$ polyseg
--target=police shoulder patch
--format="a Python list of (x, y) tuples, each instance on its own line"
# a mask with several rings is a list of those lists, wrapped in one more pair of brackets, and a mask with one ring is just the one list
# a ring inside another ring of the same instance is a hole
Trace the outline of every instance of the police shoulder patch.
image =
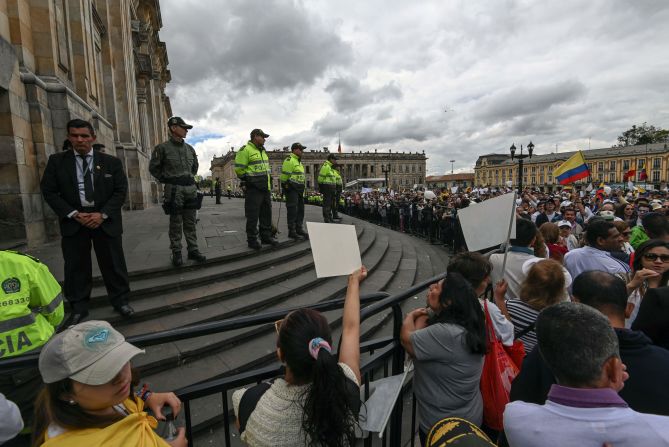
[(18, 278), (12, 277), (14, 278), (8, 278), (3, 281), (1, 286), (3, 290), (6, 294), (16, 293), (20, 291), (21, 285), (20, 281)]

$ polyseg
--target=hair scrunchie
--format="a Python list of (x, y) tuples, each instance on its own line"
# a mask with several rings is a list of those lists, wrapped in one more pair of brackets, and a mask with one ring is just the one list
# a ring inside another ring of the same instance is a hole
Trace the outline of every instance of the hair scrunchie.
[(329, 343), (322, 338), (318, 337), (310, 341), (308, 346), (309, 352), (312, 358), (316, 359), (318, 358), (318, 354), (321, 348), (325, 349), (329, 353), (331, 353), (331, 347)]

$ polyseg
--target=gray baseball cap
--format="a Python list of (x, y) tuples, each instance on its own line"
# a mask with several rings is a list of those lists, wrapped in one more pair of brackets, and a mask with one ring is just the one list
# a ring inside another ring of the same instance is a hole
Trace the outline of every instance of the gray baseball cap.
[(108, 383), (113, 379), (129, 360), (145, 351), (126, 342), (122, 334), (115, 330), (108, 322), (91, 320), (75, 325), (52, 337), (42, 350), (39, 359), (39, 370), (45, 383), (53, 383), (67, 378), (89, 385), (100, 385)]

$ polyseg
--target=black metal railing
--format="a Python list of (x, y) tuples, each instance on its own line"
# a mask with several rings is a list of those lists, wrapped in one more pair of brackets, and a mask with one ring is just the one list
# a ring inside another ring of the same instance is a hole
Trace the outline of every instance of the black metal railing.
[[(225, 447), (231, 444), (231, 433), (230, 426), (233, 419), (229, 407), (229, 392), (283, 374), (282, 366), (276, 364), (255, 369), (239, 374), (204, 382), (175, 391), (184, 404), (186, 430), (189, 441), (189, 446), (193, 446), (193, 434), (210, 427), (215, 423), (223, 423)], [(445, 277), (445, 273), (422, 282), (400, 293), (378, 300), (367, 300), (361, 297), (361, 303), (368, 301), (376, 301), (361, 309), (361, 322), (372, 316), (389, 309), (392, 311), (392, 336), (379, 338), (364, 342), (360, 346), (361, 354), (369, 354), (368, 358), (361, 362), (362, 381), (365, 386), (365, 401), (369, 396), (369, 385), (374, 379), (376, 372), (381, 372), (382, 378), (403, 373), (405, 354), (399, 340), (403, 312), (402, 314), (401, 303), (424, 290), (431, 284)], [(223, 413), (194, 426), (191, 415), (191, 400), (220, 394)], [(400, 447), (402, 440), (402, 411), (405, 386), (393, 410), (386, 432), (381, 440), (383, 446)], [(250, 325), (268, 323), (284, 317), (294, 309), (286, 309), (248, 318)], [(412, 400), (412, 426), (410, 436), (412, 447), (415, 430), (415, 400)], [(343, 307), (343, 300), (328, 303), (327, 311)], [(372, 435), (365, 437), (364, 446), (372, 446)]]
[[(193, 434), (201, 430), (222, 422), (224, 426), (226, 447), (230, 445), (230, 427), (231, 415), (229, 407), (228, 391), (253, 384), (282, 374), (282, 366), (273, 364), (238, 374), (217, 378), (183, 388), (175, 391), (182, 401), (189, 446), (193, 447)], [(402, 318), (401, 304), (406, 300), (425, 290), (429, 285), (444, 278), (446, 274), (441, 274), (413, 286), (400, 293), (391, 296), (383, 291), (361, 296), (361, 322), (379, 313), (391, 309), (393, 335), (362, 342), (360, 346), (361, 354), (369, 355), (361, 363), (362, 380), (365, 387), (365, 399), (369, 397), (369, 383), (374, 380), (376, 371), (386, 376), (403, 373), (405, 354), (399, 340)], [(289, 308), (226, 320), (204, 323), (148, 334), (129, 337), (127, 341), (139, 347), (144, 347), (261, 325), (275, 322), (294, 310), (306, 307), (320, 311), (329, 311), (343, 308), (344, 298), (309, 305)], [(191, 408), (192, 400), (220, 393), (222, 399), (223, 413), (207, 420), (196, 427), (192, 425)], [(400, 447), (402, 437), (402, 404), (406, 387), (405, 385), (393, 411), (386, 432), (382, 438), (382, 446)], [(28, 355), (0, 360), (0, 373), (37, 366), (39, 351)], [(412, 420), (410, 438), (412, 447), (415, 430), (415, 399), (413, 399), (412, 410)], [(370, 435), (364, 441), (365, 446), (372, 446), (372, 440)]]

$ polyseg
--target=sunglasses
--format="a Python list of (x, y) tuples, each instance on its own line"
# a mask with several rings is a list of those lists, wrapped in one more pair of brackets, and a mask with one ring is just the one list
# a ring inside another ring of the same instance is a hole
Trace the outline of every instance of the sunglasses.
[(665, 263), (669, 262), (669, 255), (661, 254), (663, 255), (652, 253), (645, 253), (643, 256), (644, 259), (655, 262), (658, 258), (663, 262)]

